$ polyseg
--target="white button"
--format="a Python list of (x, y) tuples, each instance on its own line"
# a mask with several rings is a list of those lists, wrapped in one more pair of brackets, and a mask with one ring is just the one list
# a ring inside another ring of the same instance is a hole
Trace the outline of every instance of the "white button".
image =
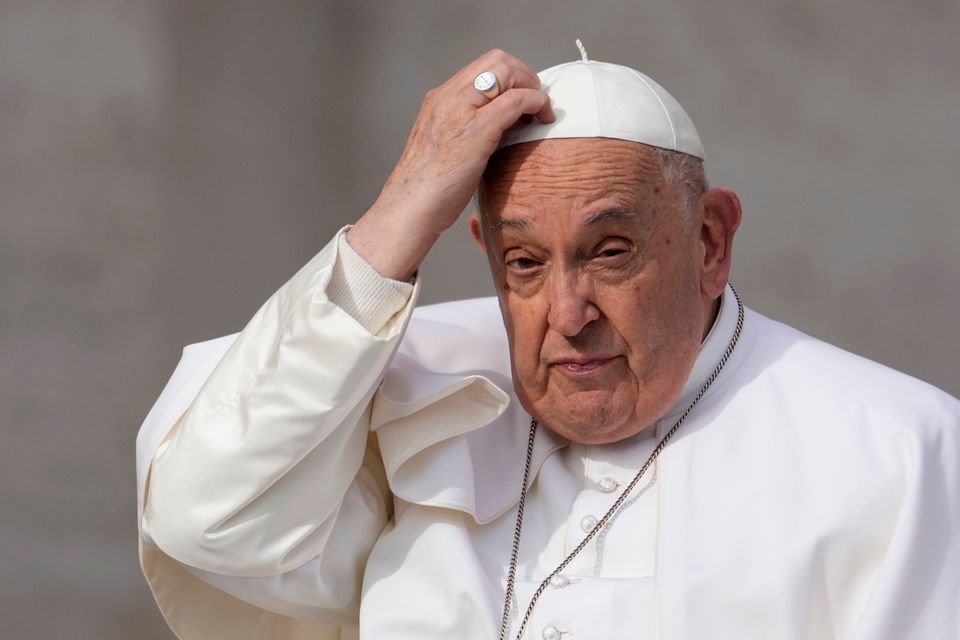
[(617, 487), (619, 483), (615, 479), (611, 477), (602, 477), (598, 483), (599, 489), (603, 492), (609, 493), (614, 491)]
[(569, 578), (562, 574), (558, 574), (550, 577), (550, 585), (553, 587), (558, 589), (567, 586), (570, 582)]
[(584, 532), (589, 532), (597, 525), (597, 520), (593, 515), (589, 515), (582, 518), (580, 522), (580, 526)]
[(550, 624), (545, 627), (542, 632), (542, 636), (543, 640), (559, 640), (561, 637), (561, 631), (554, 625)]

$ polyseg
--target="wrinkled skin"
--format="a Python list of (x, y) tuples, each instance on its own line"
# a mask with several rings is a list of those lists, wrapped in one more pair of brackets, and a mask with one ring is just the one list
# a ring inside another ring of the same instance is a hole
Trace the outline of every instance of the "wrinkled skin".
[(660, 418), (677, 400), (693, 366), (702, 339), (714, 320), (718, 299), (728, 278), (730, 245), (739, 219), (739, 205), (731, 191), (713, 190), (704, 194), (691, 212), (682, 212), (679, 188), (665, 184), (657, 157), (644, 144), (608, 139), (556, 139), (523, 144), (500, 151), (488, 166), (483, 187), (484, 216), (470, 220), (475, 237), (487, 253), (509, 338), (515, 388), (522, 405), (549, 428), (572, 441), (594, 444), (614, 442), (636, 434)]

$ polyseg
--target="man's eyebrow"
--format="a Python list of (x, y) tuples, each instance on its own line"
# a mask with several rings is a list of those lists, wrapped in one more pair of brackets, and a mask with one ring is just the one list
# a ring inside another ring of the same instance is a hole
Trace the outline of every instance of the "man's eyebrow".
[[(630, 209), (622, 208), (608, 209), (591, 214), (584, 222), (584, 226), (591, 226), (608, 220), (623, 221), (633, 221), (636, 217), (636, 212)], [(493, 231), (499, 231), (506, 227), (519, 231), (529, 230), (530, 222), (522, 218), (503, 218), (493, 225)]]
[(591, 215), (585, 220), (584, 225), (587, 226), (595, 225), (608, 220), (623, 221), (633, 221), (636, 217), (636, 212), (630, 209), (607, 209), (595, 213)]
[(519, 218), (503, 218), (493, 225), (493, 231), (499, 231), (506, 227), (521, 231), (528, 229), (530, 225), (529, 221)]

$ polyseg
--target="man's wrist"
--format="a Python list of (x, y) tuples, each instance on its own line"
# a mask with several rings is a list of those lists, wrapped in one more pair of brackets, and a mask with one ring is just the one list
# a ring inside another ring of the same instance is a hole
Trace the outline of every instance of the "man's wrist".
[(346, 234), (352, 248), (383, 277), (399, 281), (410, 281), (442, 231), (432, 231), (423, 220), (396, 214), (397, 209), (410, 210), (410, 205), (393, 207), (381, 204), (378, 200)]

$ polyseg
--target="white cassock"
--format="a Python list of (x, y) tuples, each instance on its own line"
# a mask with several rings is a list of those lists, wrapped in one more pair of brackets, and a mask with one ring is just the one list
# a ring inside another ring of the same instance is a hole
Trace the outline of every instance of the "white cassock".
[[(391, 638), (496, 639), (531, 419), (513, 396), (505, 334), (494, 298), (414, 309), (415, 290), (378, 277), (342, 240), (335, 239), (270, 299), (240, 334), (190, 346), (137, 437), (142, 566), (170, 627), (184, 640)], [(540, 598), (525, 638), (705, 640), (960, 639), (960, 402), (933, 387), (835, 348), (748, 310), (740, 342), (723, 371), (610, 526), (599, 534)], [(680, 400), (668, 415), (636, 437), (613, 445), (589, 446), (566, 442), (542, 426), (537, 437), (519, 561), (514, 629), (533, 591), (602, 516), (715, 367), (735, 330), (736, 304), (729, 289)]]

